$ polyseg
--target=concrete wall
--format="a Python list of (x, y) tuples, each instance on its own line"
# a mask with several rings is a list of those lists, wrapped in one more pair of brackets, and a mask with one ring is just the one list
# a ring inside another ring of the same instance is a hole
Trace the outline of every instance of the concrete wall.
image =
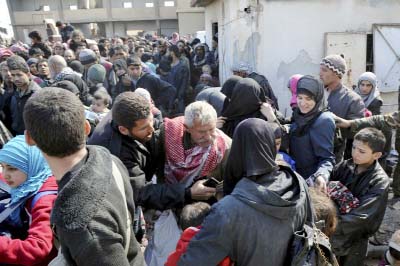
[(243, 11), (246, 6), (257, 4), (256, 0), (247, 0), (227, 1), (217, 0), (206, 7), (205, 24), (207, 35), (207, 43), (211, 43), (211, 26), (212, 22), (218, 22), (219, 26), (220, 63), (221, 67), (220, 77), (224, 80), (231, 75), (231, 66), (240, 61), (250, 61), (256, 71), (265, 75), (270, 81), (283, 109), (288, 108), (289, 92), (286, 88), (288, 78), (295, 73), (318, 75), (320, 61), (325, 55), (325, 32), (371, 32), (373, 23), (399, 23), (400, 1), (392, 0), (347, 0), (325, 1), (304, 0), (288, 1), (274, 1), (260, 0), (258, 8), (254, 6), (252, 13), (248, 14)]
[(196, 33), (198, 31), (204, 31), (205, 29), (205, 17), (204, 12), (195, 13), (183, 12), (178, 13), (179, 31), (179, 35), (183, 36)]

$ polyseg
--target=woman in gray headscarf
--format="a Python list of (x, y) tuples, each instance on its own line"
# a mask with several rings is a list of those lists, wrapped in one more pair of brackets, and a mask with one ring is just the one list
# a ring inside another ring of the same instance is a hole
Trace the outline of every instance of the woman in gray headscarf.
[(382, 98), (380, 96), (380, 92), (377, 86), (377, 78), (375, 74), (371, 72), (365, 72), (359, 77), (357, 89), (356, 87), (355, 92), (361, 96), (364, 102), (365, 106), (373, 115), (377, 115), (381, 114), (381, 109), (383, 102)]

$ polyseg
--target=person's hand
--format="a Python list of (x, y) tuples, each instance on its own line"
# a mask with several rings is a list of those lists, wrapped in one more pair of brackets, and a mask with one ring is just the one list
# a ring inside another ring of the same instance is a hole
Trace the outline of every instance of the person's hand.
[(260, 108), (260, 111), (264, 117), (266, 117), (269, 122), (273, 122), (276, 121), (276, 117), (274, 112), (274, 108), (268, 103), (263, 103)]
[(226, 117), (218, 117), (217, 119), (216, 128), (221, 129), (224, 125), (226, 121)]
[(315, 180), (315, 185), (314, 183), (315, 188), (326, 194), (327, 192), (327, 184), (324, 177), (322, 176), (318, 176)]
[(339, 117), (335, 115), (332, 112), (333, 117), (335, 121), (336, 126), (340, 128), (347, 128), (351, 127), (352, 123), (351, 120), (347, 120)]
[(204, 182), (208, 181), (205, 178), (204, 180), (200, 180), (195, 183), (194, 184), (190, 189), (191, 194), (191, 198), (194, 200), (207, 200), (216, 194), (216, 190), (217, 189), (205, 186), (204, 187)]

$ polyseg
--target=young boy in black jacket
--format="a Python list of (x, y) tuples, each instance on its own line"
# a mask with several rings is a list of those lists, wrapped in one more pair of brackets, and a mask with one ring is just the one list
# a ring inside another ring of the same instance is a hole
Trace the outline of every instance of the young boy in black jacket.
[(331, 238), (332, 247), (339, 260), (339, 264), (345, 266), (362, 266), (367, 252), (368, 238), (377, 231), (382, 221), (385, 211), (388, 196), (389, 178), (378, 162), (378, 160), (381, 156), (385, 146), (385, 138), (381, 131), (374, 128), (366, 128), (361, 130), (355, 135), (352, 150), (352, 159), (346, 160), (336, 166), (331, 175), (330, 181), (338, 181), (347, 188), (355, 198), (359, 200), (359, 205), (353, 208), (345, 214), (339, 214), (339, 220), (337, 228), (334, 234)]

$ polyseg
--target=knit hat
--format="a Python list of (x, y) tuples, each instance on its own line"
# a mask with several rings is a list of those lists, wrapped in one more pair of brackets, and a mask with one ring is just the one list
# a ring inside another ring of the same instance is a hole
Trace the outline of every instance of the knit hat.
[(106, 71), (104, 67), (102, 65), (98, 64), (95, 64), (88, 68), (88, 74), (87, 76), (90, 81), (95, 84), (103, 83), (105, 79)]
[(31, 58), (26, 61), (28, 65), (29, 66), (33, 64), (37, 64), (39, 60), (36, 58)]
[(237, 65), (233, 66), (231, 70), (233, 71), (231, 72), (241, 72), (249, 74), (252, 72), (252, 67), (246, 62), (241, 62)]
[(10, 50), (7, 48), (0, 48), (0, 59), (5, 56), (11, 57), (10, 56), (14, 55), (14, 53)]
[(320, 65), (323, 65), (330, 69), (340, 78), (346, 73), (346, 63), (344, 59), (345, 58), (340, 55), (335, 54), (333, 55), (329, 55), (324, 58), (321, 62)]
[(97, 57), (95, 53), (95, 52), (90, 49), (83, 49), (79, 54), (79, 61), (83, 64), (81, 65), (85, 65), (93, 63), (97, 61)]
[(84, 70), (84, 67), (81, 62), (77, 60), (74, 60), (69, 63), (69, 67), (74, 71), (78, 73), (83, 74)]

